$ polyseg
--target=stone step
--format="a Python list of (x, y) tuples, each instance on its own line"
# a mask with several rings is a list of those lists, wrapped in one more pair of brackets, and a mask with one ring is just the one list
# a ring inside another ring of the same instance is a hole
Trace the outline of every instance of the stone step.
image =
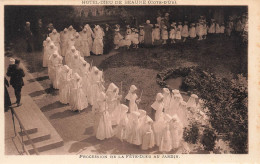
[[(33, 143), (35, 143), (50, 139), (51, 137), (50, 133), (46, 132), (48, 131), (41, 131), (43, 130), (36, 132), (38, 133), (31, 134), (29, 135), (31, 140), (32, 140)], [(26, 136), (22, 137), (24, 138), (23, 142), (25, 145), (29, 145), (30, 143), (30, 142)]]
[[(63, 140), (57, 132), (55, 128), (53, 127), (49, 121), (42, 112), (38, 106), (34, 103), (32, 99), (28, 96), (30, 100), (26, 100), (31, 103), (31, 109), (32, 107), (33, 111), (37, 116), (38, 122), (39, 122), (44, 125), (45, 128), (48, 129), (48, 133), (50, 134), (50, 139), (44, 140), (40, 142), (36, 142), (35, 145), (39, 152), (45, 151), (48, 150), (57, 148), (61, 146), (63, 146), (64, 143)], [(35, 153), (31, 144), (27, 145), (26, 146), (26, 147), (29, 152), (29, 153), (33, 154)], [(30, 102), (31, 101), (33, 102)]]
[[(58, 136), (51, 136), (51, 138), (50, 139), (35, 143), (34, 142), (35, 147), (38, 149), (38, 153), (39, 152), (45, 151), (57, 148), (63, 146), (64, 144), (63, 140)], [(35, 152), (31, 144), (29, 145), (25, 145), (25, 147), (28, 151), (31, 154), (35, 154)]]

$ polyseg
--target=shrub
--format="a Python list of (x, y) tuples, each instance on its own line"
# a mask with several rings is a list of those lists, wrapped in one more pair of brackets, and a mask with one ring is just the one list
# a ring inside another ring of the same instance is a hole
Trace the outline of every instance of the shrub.
[(189, 125), (189, 126), (184, 128), (183, 136), (185, 141), (189, 143), (196, 144), (199, 138), (199, 130), (198, 123), (194, 122), (190, 124)]
[(208, 127), (207, 126), (204, 130), (203, 135), (201, 141), (202, 145), (203, 145), (205, 150), (209, 151), (213, 151), (214, 147), (215, 147), (215, 143), (216, 139), (217, 138), (215, 133), (213, 129)]

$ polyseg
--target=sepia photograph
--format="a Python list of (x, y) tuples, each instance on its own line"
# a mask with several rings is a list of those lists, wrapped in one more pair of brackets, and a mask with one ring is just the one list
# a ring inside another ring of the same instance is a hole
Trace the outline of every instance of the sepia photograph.
[(249, 154), (248, 67), (248, 6), (244, 5), (228, 6), (193, 5), (163, 6), (91, 5), (74, 6), (70, 5), (4, 5), (4, 92), (4, 155), (100, 155), (113, 154), (117, 155), (132, 154), (144, 155), (155, 154)]

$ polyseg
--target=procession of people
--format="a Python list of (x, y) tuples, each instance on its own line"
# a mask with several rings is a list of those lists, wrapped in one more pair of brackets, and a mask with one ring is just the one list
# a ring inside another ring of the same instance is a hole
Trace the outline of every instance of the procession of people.
[(120, 139), (121, 141), (140, 146), (141, 149), (146, 150), (158, 146), (160, 152), (167, 152), (180, 147), (183, 140), (182, 136), (184, 127), (188, 125), (188, 121), (187, 117), (190, 112), (200, 115), (205, 115), (205, 110), (202, 105), (197, 105), (198, 96), (192, 94), (188, 102), (184, 102), (182, 96), (178, 90), (171, 91), (167, 88), (163, 88), (162, 93), (157, 93), (154, 104), (151, 104), (152, 111), (152, 115), (148, 116), (145, 110), (138, 108), (139, 104), (142, 100), (142, 92), (138, 97), (138, 89), (135, 85), (131, 85), (128, 93), (124, 98), (122, 94), (122, 83), (120, 88), (113, 83), (109, 84), (107, 90), (104, 86), (105, 80), (103, 71), (98, 69), (93, 63), (89, 63), (83, 58), (90, 55), (90, 49), (97, 55), (102, 53), (102, 38), (104, 34), (102, 29), (97, 25), (93, 31), (87, 24), (84, 29), (79, 33), (74, 30), (72, 26), (65, 30), (59, 35), (55, 29), (43, 43), (44, 48), (43, 53), (43, 67), (48, 67), (48, 74), (51, 82), (54, 89), (59, 89), (59, 99), (61, 103), (70, 105), (72, 111), (76, 111), (80, 112), (90, 106), (92, 110), (94, 121), (93, 130), (97, 139), (102, 140), (110, 138), (114, 136)]

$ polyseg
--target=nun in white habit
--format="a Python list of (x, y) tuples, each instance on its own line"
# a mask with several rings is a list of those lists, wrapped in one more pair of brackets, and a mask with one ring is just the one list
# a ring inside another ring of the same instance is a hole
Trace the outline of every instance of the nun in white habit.
[(127, 138), (126, 127), (127, 129), (128, 121), (128, 117), (127, 113), (129, 109), (126, 105), (122, 104), (120, 106), (120, 121), (117, 127), (116, 133), (116, 137), (120, 139), (121, 142)]
[(104, 92), (101, 92), (99, 99), (103, 102), (101, 106), (100, 105), (101, 109), (99, 109), (102, 114), (101, 115), (97, 129), (96, 136), (97, 139), (102, 140), (110, 138), (114, 136), (114, 131), (113, 131), (111, 122), (109, 113), (107, 109), (106, 102), (106, 96)]
[(162, 136), (159, 148), (160, 153), (161, 152), (168, 152), (172, 150), (172, 142), (170, 130), (169, 125), (171, 121), (172, 117), (170, 115), (166, 114), (163, 116), (165, 116), (164, 118), (165, 122), (165, 126), (162, 131)]
[(59, 55), (58, 54), (58, 59), (56, 60), (54, 60), (55, 74), (54, 80), (53, 83), (53, 87), (56, 89), (60, 89), (60, 75), (61, 69), (63, 65), (62, 63), (63, 59), (63, 57)]
[(91, 105), (94, 105), (96, 101), (96, 100), (101, 92), (104, 91), (104, 87), (102, 83), (102, 78), (101, 73), (98, 69), (98, 68), (94, 66), (91, 71), (91, 77), (90, 90), (89, 101)]
[(124, 98), (129, 102), (129, 106), (130, 112), (138, 111), (138, 107), (137, 104), (139, 104), (141, 100), (142, 99), (137, 99), (138, 97), (136, 93), (137, 89), (138, 88), (134, 85), (131, 85), (130, 89), (126, 97)]
[(85, 93), (83, 92), (82, 85), (82, 80), (80, 76), (76, 73), (74, 74), (74, 78), (72, 82), (71, 95), (73, 98), (72, 104), (70, 104), (72, 108), (73, 111), (81, 111), (86, 108), (88, 107), (88, 102), (87, 104)]
[[(83, 90), (87, 97), (89, 96), (87, 95), (90, 95), (89, 91), (90, 93), (89, 87), (90, 89), (90, 73), (89, 69), (90, 67), (89, 63), (88, 63), (83, 59), (81, 59), (82, 66), (80, 68), (80, 75), (82, 78), (83, 84), (82, 82), (83, 88)], [(85, 61), (82, 61), (83, 60)]]
[(70, 91), (70, 79), (71, 81), (72, 70), (66, 65), (65, 64), (62, 68), (60, 79), (61, 87), (60, 85), (59, 95), (59, 99), (62, 104), (67, 104), (69, 103)]
[(119, 89), (114, 83), (110, 83), (106, 92), (107, 98), (108, 110), (111, 117), (112, 123), (112, 125), (117, 125), (119, 123), (120, 119), (120, 101), (121, 97), (122, 96), (118, 95), (119, 91)]
[(170, 103), (171, 99), (171, 94), (169, 89), (167, 88), (163, 88), (163, 94), (162, 92), (164, 99), (163, 100), (165, 113), (169, 114)]
[(195, 112), (197, 106), (196, 99), (198, 99), (198, 96), (196, 94), (192, 94), (187, 103), (187, 108), (190, 108), (192, 112)]
[(52, 42), (50, 37), (47, 37), (46, 40), (43, 41), (43, 46), (44, 50), (43, 51), (43, 67), (47, 67), (49, 55), (48, 53), (48, 49), (49, 49)]
[(51, 39), (54, 43), (55, 45), (58, 49), (58, 53), (61, 54), (61, 49), (60, 44), (61, 40), (60, 39), (60, 35), (57, 31), (56, 29), (53, 29), (52, 33), (49, 35)]
[(73, 55), (77, 53), (77, 51), (75, 47), (73, 46), (71, 46), (69, 50), (67, 52), (65, 56), (65, 64), (69, 66), (71, 69), (71, 60), (73, 59), (71, 59)]
[(94, 40), (92, 48), (92, 52), (96, 55), (102, 55), (103, 53), (103, 45), (104, 47), (103, 41), (104, 33), (102, 29), (101, 29), (99, 25), (97, 25), (94, 30)]
[(181, 140), (182, 142), (183, 132), (183, 126), (179, 119), (177, 115), (173, 115), (175, 116), (172, 116), (172, 118), (170, 122), (170, 130), (172, 142), (172, 148), (175, 149), (179, 148), (180, 146)]
[(140, 123), (138, 117), (139, 119), (140, 113), (136, 111), (133, 112), (129, 114), (132, 116), (130, 116), (129, 121), (129, 125), (127, 129), (127, 142), (128, 142), (135, 145), (140, 145), (142, 144), (140, 130), (141, 126), (140, 128)]
[[(90, 52), (89, 43), (88, 44), (89, 40), (88, 42), (89, 38), (88, 39), (89, 35), (88, 37), (87, 29), (85, 27), (82, 32), (80, 34), (81, 39), (82, 51), (82, 56), (90, 56)], [(91, 40), (92, 42), (92, 38), (90, 38)]]
[(68, 43), (69, 37), (68, 30), (66, 27), (61, 34), (61, 55), (64, 56), (66, 55), (66, 52), (68, 48)]
[(182, 100), (181, 96), (179, 95), (181, 94), (174, 94), (171, 100), (170, 107), (169, 115), (172, 116), (173, 116), (173, 115), (178, 113), (180, 103)]
[(73, 50), (74, 48), (76, 52), (76, 49), (74, 45), (75, 43), (74, 37), (70, 37), (67, 43), (67, 47), (65, 48), (67, 48), (65, 56), (65, 62), (69, 67), (71, 65), (68, 65), (70, 62), (70, 55), (72, 50), (75, 51)]
[(161, 93), (157, 93), (155, 102), (154, 102), (151, 106), (153, 110), (152, 112), (155, 113), (155, 118), (154, 116), (155, 121), (158, 121), (162, 115), (164, 107), (163, 99), (164, 99), (163, 95)]
[(153, 120), (148, 116), (144, 117), (146, 118), (144, 123), (141, 128), (142, 128), (142, 143), (141, 148), (142, 150), (146, 150), (154, 147), (155, 143), (155, 138), (154, 133), (152, 129)]
[(94, 34), (90, 26), (88, 25), (90, 24), (86, 24), (84, 28), (85, 29), (87, 30), (87, 34), (88, 42), (89, 51), (92, 51), (93, 43)]
[[(58, 68), (61, 64), (59, 57), (59, 55), (57, 51), (56, 51), (51, 55), (50, 55), (49, 59), (48, 70), (48, 74), (52, 84), (54, 84), (54, 83), (56, 76), (56, 72), (57, 66)], [(56, 89), (56, 86), (52, 86), (55, 87)]]

